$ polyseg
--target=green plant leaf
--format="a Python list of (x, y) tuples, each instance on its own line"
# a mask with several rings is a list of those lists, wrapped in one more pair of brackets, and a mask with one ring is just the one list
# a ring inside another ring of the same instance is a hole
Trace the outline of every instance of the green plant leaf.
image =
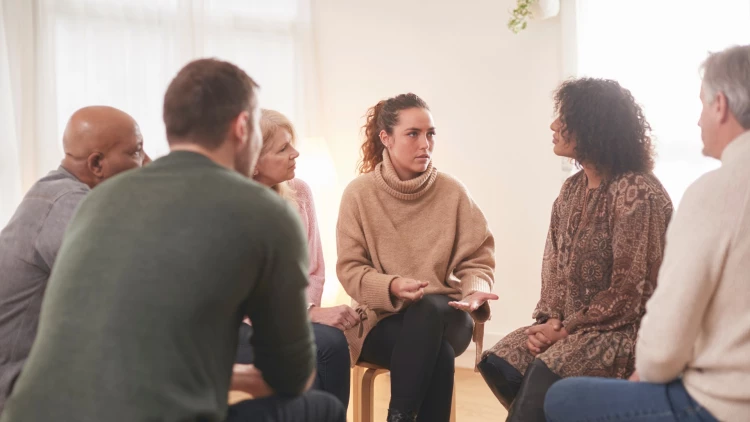
[(517, 0), (516, 8), (509, 12), (512, 18), (508, 21), (507, 26), (511, 31), (517, 34), (522, 30), (526, 29), (529, 18), (534, 18), (530, 8), (535, 0)]

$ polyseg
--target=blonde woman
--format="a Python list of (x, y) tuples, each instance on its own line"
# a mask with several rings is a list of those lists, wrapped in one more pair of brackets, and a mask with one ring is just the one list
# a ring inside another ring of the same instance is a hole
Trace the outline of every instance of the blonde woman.
[[(312, 322), (317, 349), (317, 374), (314, 388), (328, 392), (337, 397), (346, 408), (348, 404), (350, 389), (350, 362), (348, 346), (343, 331), (359, 324), (359, 317), (353, 309), (346, 305), (324, 308), (320, 306), (325, 279), (325, 270), (320, 237), (312, 194), (309, 186), (303, 181), (295, 178), (296, 160), (300, 153), (295, 149), (296, 133), (289, 119), (281, 113), (271, 110), (262, 110), (260, 122), (263, 141), (260, 157), (253, 175), (254, 180), (271, 188), (291, 202), (298, 210), (308, 238), (309, 262), (308, 312)], [(238, 363), (253, 363), (253, 354), (249, 339), (252, 334), (252, 326), (243, 323), (240, 332), (240, 342), (237, 359)]]

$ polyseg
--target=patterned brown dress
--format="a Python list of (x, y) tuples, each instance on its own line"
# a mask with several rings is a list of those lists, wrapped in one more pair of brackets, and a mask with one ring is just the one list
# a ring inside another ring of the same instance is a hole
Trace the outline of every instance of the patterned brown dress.
[[(646, 303), (654, 291), (664, 248), (666, 229), (674, 209), (668, 194), (655, 176), (649, 173), (627, 173), (602, 183), (598, 188), (588, 189), (587, 175), (582, 171), (567, 180), (554, 204), (543, 260), (541, 297), (533, 314), (538, 325), (552, 318), (560, 319), (570, 335), (554, 344), (538, 356), (553, 372), (562, 377), (589, 376), (625, 378), (633, 372), (635, 360), (634, 352), (637, 333)], [(493, 353), (507, 361), (523, 374), (534, 358), (526, 347), (527, 339), (523, 327), (511, 333), (484, 354)]]

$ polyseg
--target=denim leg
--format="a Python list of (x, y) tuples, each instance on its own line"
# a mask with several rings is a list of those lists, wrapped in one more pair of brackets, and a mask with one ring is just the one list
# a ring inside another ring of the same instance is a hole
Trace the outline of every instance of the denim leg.
[(716, 422), (715, 418), (704, 408), (689, 396), (680, 380), (667, 384), (655, 384), (622, 380), (601, 378), (576, 377), (564, 379), (554, 384), (548, 391), (544, 406), (547, 422), (575, 422), (608, 420), (627, 421), (672, 422)]
[(314, 388), (330, 393), (337, 397), (344, 407), (348, 407), (350, 388), (350, 357), (348, 343), (342, 331), (334, 327), (321, 324), (312, 323), (317, 351), (317, 373)]

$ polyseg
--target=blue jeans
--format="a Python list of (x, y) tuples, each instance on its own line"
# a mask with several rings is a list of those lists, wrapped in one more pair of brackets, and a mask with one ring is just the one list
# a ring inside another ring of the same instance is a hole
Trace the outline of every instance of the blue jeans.
[[(313, 389), (324, 391), (336, 396), (346, 409), (348, 405), (350, 392), (350, 358), (348, 345), (343, 332), (336, 328), (321, 324), (312, 323), (317, 351), (317, 374), (313, 385)], [(246, 364), (253, 363), (254, 355), (249, 340), (253, 332), (252, 327), (242, 322), (240, 327), (238, 349), (236, 362)]]
[(718, 422), (715, 418), (689, 395), (680, 379), (667, 384), (655, 384), (614, 379), (581, 377), (564, 379), (554, 384), (547, 393), (544, 406), (547, 422), (620, 421), (680, 422)]

